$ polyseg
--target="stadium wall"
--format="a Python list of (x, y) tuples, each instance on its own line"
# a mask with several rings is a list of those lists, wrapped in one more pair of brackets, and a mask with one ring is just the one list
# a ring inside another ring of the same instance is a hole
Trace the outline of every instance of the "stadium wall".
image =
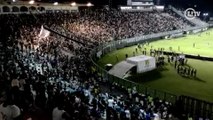
[[(208, 56), (202, 56), (198, 54), (197, 55), (193, 54), (184, 54), (187, 58), (197, 59), (202, 60), (213, 61), (213, 58)], [(171, 55), (175, 53), (173, 52), (164, 51), (164, 53), (163, 51), (164, 55)], [(182, 54), (184, 53), (177, 53), (177, 52), (174, 54)]]

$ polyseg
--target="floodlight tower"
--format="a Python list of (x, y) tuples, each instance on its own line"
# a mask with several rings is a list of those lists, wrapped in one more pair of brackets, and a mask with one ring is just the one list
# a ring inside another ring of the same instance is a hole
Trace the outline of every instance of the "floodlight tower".
[(203, 13), (204, 21), (206, 21), (206, 17), (207, 18), (209, 14), (207, 13)]

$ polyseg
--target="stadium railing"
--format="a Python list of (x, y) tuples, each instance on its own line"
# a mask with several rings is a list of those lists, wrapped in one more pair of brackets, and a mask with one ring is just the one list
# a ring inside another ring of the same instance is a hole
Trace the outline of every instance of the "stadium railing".
[(182, 96), (179, 97), (179, 101), (181, 102), (179, 105), (180, 109), (186, 113), (188, 113), (192, 118), (197, 119), (200, 117), (204, 119), (205, 118), (207, 120), (213, 120), (213, 103), (211, 103), (201, 100), (191, 97), (182, 95)]
[(208, 25), (210, 26), (208, 27), (213, 28), (213, 23)]

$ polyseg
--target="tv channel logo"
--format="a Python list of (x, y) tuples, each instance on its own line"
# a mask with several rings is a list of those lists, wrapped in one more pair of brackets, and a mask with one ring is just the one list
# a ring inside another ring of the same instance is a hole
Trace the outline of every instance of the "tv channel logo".
[(200, 11), (196, 11), (196, 10), (192, 8), (189, 8), (184, 11), (184, 15), (186, 19), (191, 20), (199, 16), (200, 16), (201, 12)]

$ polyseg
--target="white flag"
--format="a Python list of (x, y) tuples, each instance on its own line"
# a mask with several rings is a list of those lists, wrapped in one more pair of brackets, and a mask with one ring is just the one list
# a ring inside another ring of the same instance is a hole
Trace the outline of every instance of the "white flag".
[(40, 34), (39, 33), (39, 38), (45, 38), (49, 36), (50, 35), (50, 31), (46, 30), (43, 26), (42, 24)]

